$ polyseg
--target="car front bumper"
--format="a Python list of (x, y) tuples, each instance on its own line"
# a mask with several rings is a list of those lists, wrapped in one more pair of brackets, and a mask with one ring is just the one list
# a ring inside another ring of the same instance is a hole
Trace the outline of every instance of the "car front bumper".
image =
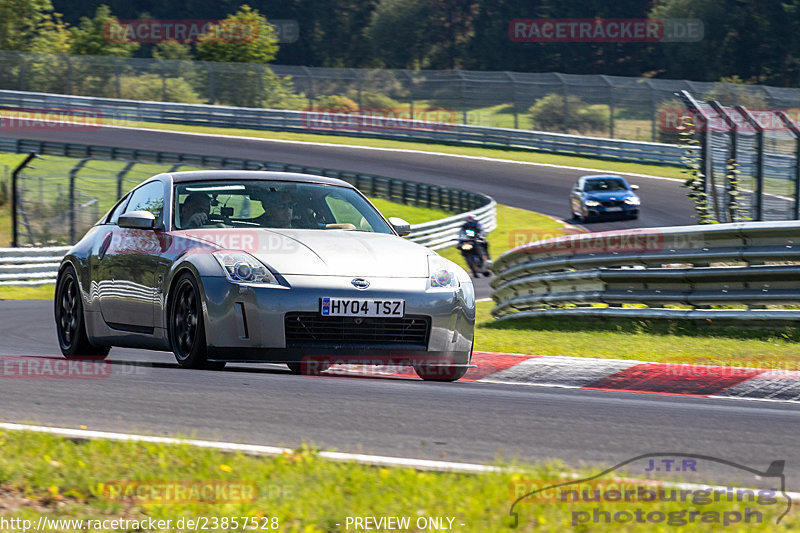
[[(326, 276), (284, 276), (285, 286), (230, 283), (225, 277), (202, 277), (206, 339), (210, 359), (227, 361), (298, 362), (311, 360), (360, 364), (469, 365), (474, 335), (475, 315), (475, 299), (472, 284), (462, 282), (458, 289), (427, 289), (427, 278), (370, 278), (370, 287), (360, 291), (351, 284), (352, 277)], [(286, 313), (319, 313), (321, 297), (342, 298), (405, 299), (405, 316), (426, 317), (431, 324), (425, 345), (398, 345), (381, 342), (351, 343), (346, 341), (287, 346), (285, 327)]]

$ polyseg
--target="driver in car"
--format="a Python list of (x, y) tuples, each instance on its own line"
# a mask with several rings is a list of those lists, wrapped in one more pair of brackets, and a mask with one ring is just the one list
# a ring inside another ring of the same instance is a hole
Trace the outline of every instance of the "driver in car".
[(291, 228), (294, 213), (295, 203), (289, 193), (283, 192), (274, 192), (261, 198), (261, 204), (264, 210), (263, 214), (252, 220), (263, 227), (278, 228)]
[(211, 206), (211, 199), (207, 194), (200, 192), (194, 192), (189, 194), (182, 204), (180, 210), (180, 220), (182, 224), (182, 229), (193, 229), (198, 228), (208, 223)]

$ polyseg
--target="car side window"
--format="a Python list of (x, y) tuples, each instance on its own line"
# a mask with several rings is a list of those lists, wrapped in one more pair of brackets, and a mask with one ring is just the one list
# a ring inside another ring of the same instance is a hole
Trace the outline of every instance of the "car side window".
[(127, 195), (122, 198), (112, 210), (109, 214), (105, 222), (107, 224), (117, 224), (119, 216), (122, 214), (125, 207), (130, 196)]
[(154, 181), (143, 186), (133, 191), (124, 212), (127, 213), (140, 210), (151, 212), (155, 217), (157, 226), (161, 218), (164, 206), (164, 186), (162, 182), (158, 181)]

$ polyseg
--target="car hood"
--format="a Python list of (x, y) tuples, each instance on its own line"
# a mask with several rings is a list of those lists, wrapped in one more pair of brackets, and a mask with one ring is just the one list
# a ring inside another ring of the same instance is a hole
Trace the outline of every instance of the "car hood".
[(615, 199), (617, 200), (621, 200), (635, 196), (634, 192), (622, 190), (620, 191), (606, 191), (592, 192), (588, 193), (586, 198), (591, 200), (604, 201)]
[(263, 229), (254, 231), (253, 246), (241, 247), (282, 275), (370, 276), (375, 277), (428, 277), (427, 256), (432, 254), (427, 248), (394, 235), (341, 230)]

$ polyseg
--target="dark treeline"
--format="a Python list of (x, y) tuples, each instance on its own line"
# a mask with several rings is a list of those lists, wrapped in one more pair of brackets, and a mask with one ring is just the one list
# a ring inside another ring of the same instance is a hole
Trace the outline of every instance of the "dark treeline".
[[(247, 3), (269, 19), (296, 19), (300, 25), (300, 36), (298, 42), (281, 44), (274, 63), (313, 66), (498, 70), (658, 77), (713, 81), (725, 78), (782, 86), (800, 86), (800, 0), (563, 0), (103, 0), (52, 0), (53, 8), (71, 25), (77, 25), (82, 17), (91, 17), (102, 2), (110, 7), (112, 15), (121, 19), (148, 17), (163, 19), (204, 18), (223, 18)], [(519, 18), (694, 18), (704, 21), (704, 39), (694, 43), (516, 43), (508, 36), (509, 21)], [(148, 56), (153, 46), (142, 46), (133, 53), (137, 56)]]

